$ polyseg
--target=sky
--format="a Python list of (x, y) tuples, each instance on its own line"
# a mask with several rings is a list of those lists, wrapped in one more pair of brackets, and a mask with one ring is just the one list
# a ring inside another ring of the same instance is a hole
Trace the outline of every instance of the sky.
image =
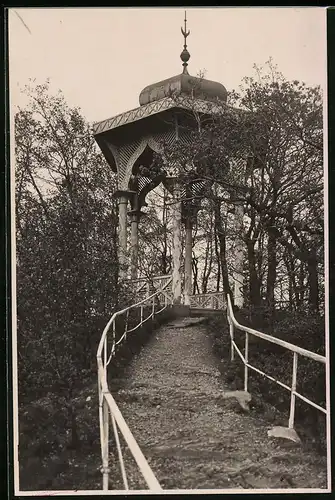
[[(184, 9), (180, 8), (26, 8), (9, 10), (9, 68), (12, 111), (27, 104), (26, 98), (20, 90), (34, 77), (38, 85), (50, 78), (52, 91), (56, 92), (61, 89), (69, 106), (79, 106), (86, 119), (91, 122), (103, 120), (139, 106), (138, 98), (141, 90), (146, 86), (182, 72), (180, 54), (183, 48), (183, 38), (180, 30), (184, 19)], [(191, 32), (187, 40), (190, 54), (189, 73), (195, 76), (205, 69), (205, 78), (221, 82), (229, 91), (238, 88), (244, 76), (254, 76), (253, 63), (262, 65), (271, 57), (288, 80), (303, 80), (309, 85), (324, 85), (326, 78), (326, 11), (322, 8), (187, 8), (188, 28)]]

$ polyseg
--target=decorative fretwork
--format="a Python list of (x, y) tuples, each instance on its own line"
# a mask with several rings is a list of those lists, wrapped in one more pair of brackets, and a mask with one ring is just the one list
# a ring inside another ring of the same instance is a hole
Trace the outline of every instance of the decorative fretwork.
[(125, 145), (118, 147), (119, 155), (118, 169), (119, 175), (125, 173), (121, 171), (121, 167), (123, 170), (129, 163), (132, 158), (137, 156), (136, 154), (142, 144), (142, 139), (138, 139), (140, 140), (130, 142)]
[(110, 150), (112, 153), (115, 163), (116, 167), (120, 164), (119, 149), (113, 144), (108, 141), (107, 140), (107, 145)]
[(171, 147), (174, 143), (176, 140), (176, 133), (174, 127), (172, 130), (172, 128), (164, 132), (154, 134), (148, 138), (148, 144), (151, 149), (157, 153), (161, 153), (164, 151), (164, 147)]
[(182, 191), (182, 196), (183, 200), (182, 207), (183, 218), (185, 222), (187, 217), (194, 218), (202, 206), (202, 201), (208, 194), (211, 188), (212, 183), (207, 180), (198, 180), (184, 184)]
[[(171, 128), (163, 132), (147, 135), (138, 140), (117, 146), (118, 145), (107, 143), (112, 152), (117, 166), (118, 176), (118, 183), (119, 189), (127, 189), (135, 163), (147, 147), (159, 154), (164, 154), (164, 147), (171, 148), (176, 141), (176, 133), (175, 128)], [(176, 175), (179, 170), (179, 166), (177, 165), (168, 164), (165, 169), (168, 175)], [(147, 176), (138, 176), (140, 180), (139, 190), (143, 189), (146, 185), (153, 181)], [(190, 143), (190, 133), (184, 132), (179, 135), (178, 140), (184, 144)]]
[(148, 186), (152, 181), (152, 179), (148, 177), (144, 177), (140, 176), (138, 180), (138, 192), (140, 195), (140, 192)]
[[(154, 153), (163, 155), (163, 169), (168, 177), (173, 177), (178, 176), (181, 172), (181, 168), (178, 162), (168, 161), (164, 162), (164, 156), (165, 148), (170, 149), (176, 144), (189, 148), (194, 140), (194, 136), (191, 130), (178, 126), (177, 122), (171, 121), (170, 127), (166, 127), (165, 131), (160, 131), (155, 133), (147, 134), (139, 139), (130, 141), (122, 144), (111, 144), (112, 138), (108, 140), (108, 145), (114, 156), (118, 174), (118, 183), (119, 189), (128, 189), (130, 178), (132, 174), (134, 165), (148, 147)], [(126, 120), (142, 118), (146, 111), (159, 112), (162, 106), (169, 106), (177, 103), (178, 107), (183, 106), (190, 110), (197, 110), (197, 107), (209, 112), (222, 111), (222, 105), (217, 105), (203, 101), (184, 97), (175, 99), (169, 98), (162, 99), (161, 101), (149, 104), (138, 109), (138, 115), (136, 109), (124, 114), (103, 123), (106, 125), (97, 124), (95, 131), (98, 131), (99, 126), (112, 128), (120, 125), (119, 119), (124, 116)], [(152, 177), (149, 172), (139, 176), (140, 181), (137, 192), (145, 191), (145, 195), (158, 184), (154, 182), (155, 173)], [(183, 189), (183, 198), (203, 198), (208, 188), (206, 181), (193, 183), (191, 196)], [(236, 176), (236, 168), (239, 168), (235, 161), (234, 170)], [(194, 169), (190, 164), (190, 173)], [(147, 168), (149, 165), (142, 164)], [(231, 109), (226, 106), (226, 110)]]
[(145, 205), (145, 199), (148, 193), (157, 187), (162, 181), (162, 176), (159, 175), (152, 178), (141, 176), (137, 176), (136, 181), (137, 200), (138, 206), (139, 209)]
[(218, 104), (213, 102), (194, 98), (187, 96), (181, 95), (173, 98), (167, 97), (158, 101), (152, 102), (103, 121), (95, 123), (93, 126), (93, 133), (96, 135), (139, 120), (166, 110), (175, 108), (179, 108), (206, 114), (218, 114), (226, 112), (237, 112), (232, 108), (222, 103)]
[(93, 125), (93, 133), (96, 135), (121, 126), (160, 112), (167, 109), (173, 107), (171, 98), (164, 98), (164, 99), (145, 105), (115, 116), (106, 120), (98, 122)]
[[(148, 142), (147, 138), (145, 137), (138, 141), (137, 142), (137, 146), (125, 163), (124, 171), (122, 179), (118, 182), (122, 183), (122, 187), (127, 188), (132, 171), (134, 165), (136, 161), (144, 151), (147, 146)], [(120, 157), (127, 158), (127, 154), (124, 153), (128, 146), (122, 146), (120, 149)], [(128, 155), (130, 150), (128, 148)]]
[(178, 142), (184, 145), (189, 146), (192, 142), (193, 138), (189, 131), (185, 132), (186, 131), (179, 131), (178, 138)]
[(140, 278), (129, 280), (129, 285), (133, 290), (136, 302), (137, 301), (145, 300), (147, 297), (151, 297), (152, 293), (157, 293), (157, 300), (163, 303), (167, 297), (170, 304), (172, 301), (172, 294), (171, 275), (162, 275), (160, 276), (154, 276), (147, 278)]
[(226, 310), (226, 303), (225, 299), (224, 292), (210, 292), (204, 294), (192, 295), (190, 298), (190, 304), (191, 308), (211, 309)]
[(108, 145), (113, 154), (117, 168), (118, 176), (118, 185), (119, 189), (127, 190), (133, 166), (136, 161), (143, 152), (146, 147), (148, 142), (147, 138), (142, 138), (135, 141), (130, 142), (121, 146), (117, 146), (113, 144), (108, 143)]

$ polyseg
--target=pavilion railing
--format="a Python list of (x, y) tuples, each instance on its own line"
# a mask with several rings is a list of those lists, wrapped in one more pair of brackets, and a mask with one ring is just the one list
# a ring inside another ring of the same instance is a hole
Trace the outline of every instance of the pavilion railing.
[[(244, 390), (248, 391), (248, 371), (252, 370), (272, 381), (290, 392), (290, 410), (289, 414), (288, 427), (292, 429), (294, 426), (296, 397), (323, 413), (329, 415), (329, 406), (327, 398), (326, 409), (317, 404), (301, 394), (297, 390), (297, 383), (298, 361), (299, 356), (311, 359), (319, 363), (326, 364), (326, 357), (307, 350), (280, 339), (245, 326), (238, 323), (234, 315), (230, 297), (231, 296), (227, 295), (227, 316), (230, 333), (231, 355), (231, 361), (234, 361), (234, 356), (235, 350), (241, 359), (244, 365)], [(293, 366), (291, 384), (290, 386), (269, 375), (252, 365), (249, 361), (249, 336), (254, 336), (284, 348), (292, 353), (292, 362)], [(245, 333), (244, 355), (236, 344), (234, 336), (235, 329), (239, 330)]]
[(190, 296), (190, 307), (195, 308), (225, 309), (226, 306), (224, 292), (209, 292), (211, 293), (199, 294)]
[(160, 289), (164, 289), (164, 293), (168, 295), (169, 300), (172, 300), (172, 281), (171, 279), (172, 275), (160, 275), (148, 278), (146, 277), (138, 278), (134, 280), (129, 280), (129, 282), (133, 288), (136, 301), (140, 301), (143, 299), (148, 297), (156, 291)]
[[(166, 291), (171, 283), (171, 276), (160, 289), (151, 295), (139, 302), (124, 309), (114, 313), (104, 329), (98, 348), (97, 355), (98, 375), (99, 409), (100, 436), (102, 463), (103, 490), (109, 490), (109, 439), (110, 421), (113, 429), (121, 473), (125, 490), (130, 490), (118, 432), (120, 431), (149, 489), (160, 492), (162, 489), (123, 417), (116, 402), (110, 392), (108, 386), (108, 379), (107, 368), (116, 352), (116, 348), (128, 334), (140, 328), (145, 322), (159, 314), (172, 304)], [(137, 324), (129, 328), (129, 319), (131, 310), (136, 310), (140, 318)], [(116, 323), (119, 317), (123, 317), (123, 333), (116, 338)]]

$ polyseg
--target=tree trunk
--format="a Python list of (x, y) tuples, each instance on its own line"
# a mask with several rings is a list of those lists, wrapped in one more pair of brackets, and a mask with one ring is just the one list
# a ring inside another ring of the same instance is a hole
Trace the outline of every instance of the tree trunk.
[(309, 295), (308, 299), (309, 303), (309, 308), (311, 312), (318, 312), (319, 308), (319, 300), (318, 279), (317, 262), (316, 251), (313, 247), (310, 252), (307, 263), (308, 267), (308, 281)]
[(286, 267), (288, 280), (288, 293), (289, 307), (289, 311), (291, 312), (296, 309), (295, 308), (294, 287), (294, 280), (293, 269), (292, 256), (290, 255), (284, 255), (284, 262)]
[(162, 214), (163, 236), (163, 245), (161, 261), (161, 273), (164, 275), (168, 274), (167, 273), (167, 254), (168, 250), (167, 237), (167, 212), (166, 195), (166, 191), (164, 187), (163, 192), (163, 207)]
[(193, 258), (192, 262), (193, 276), (193, 295), (201, 293), (200, 292), (198, 284), (198, 263), (197, 259)]
[(205, 262), (205, 267), (203, 272), (202, 283), (202, 293), (207, 293), (208, 288), (208, 284), (212, 269), (213, 261), (212, 237), (211, 233), (209, 237), (208, 235), (207, 244)]
[(215, 225), (217, 232), (218, 239), (219, 245), (219, 256), (221, 267), (223, 283), (223, 289), (225, 296), (228, 294), (232, 295), (229, 283), (228, 268), (227, 264), (226, 251), (226, 240), (225, 233), (223, 227), (221, 215), (220, 210), (220, 202), (216, 203), (214, 208), (215, 220)]
[(276, 269), (277, 264), (276, 253), (276, 236), (274, 232), (270, 226), (268, 233), (267, 255), (268, 261), (267, 284), (267, 302), (269, 309), (270, 317), (272, 318), (274, 314), (275, 306), (275, 295)]
[(218, 243), (218, 238), (216, 226), (214, 224), (214, 236), (215, 248), (215, 252), (217, 263), (217, 274), (216, 289), (217, 293), (220, 289), (221, 273), (221, 265), (219, 252)]
[(248, 240), (247, 243), (248, 261), (249, 271), (249, 284), (250, 300), (250, 304), (254, 307), (259, 307), (261, 303), (261, 297), (260, 280), (258, 276), (256, 265), (256, 259), (255, 252), (254, 248), (255, 242), (251, 240)]
[(299, 293), (300, 291), (299, 298), (299, 309), (302, 310), (304, 309), (305, 293), (305, 264), (302, 260), (300, 263), (299, 276)]
[(208, 237), (207, 238), (206, 245), (205, 260), (203, 272), (202, 276), (201, 285), (202, 292), (204, 295), (207, 291), (208, 274), (209, 258), (209, 245), (210, 245)]

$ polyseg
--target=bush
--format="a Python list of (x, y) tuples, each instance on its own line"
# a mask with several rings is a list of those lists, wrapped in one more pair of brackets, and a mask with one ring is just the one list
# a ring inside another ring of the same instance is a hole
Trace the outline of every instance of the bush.
[[(86, 376), (74, 387), (70, 398), (69, 393), (54, 386), (53, 390), (44, 392), (43, 396), (32, 401), (25, 400), (21, 402), (19, 410), (19, 429), (20, 435), (19, 452), (20, 474), (20, 488), (24, 490), (73, 488), (92, 489), (92, 482), (96, 481), (100, 488), (101, 476), (99, 469), (100, 461), (100, 453), (96, 353), (97, 346), (103, 330), (102, 326), (95, 337), (95, 348), (92, 354), (92, 367)], [(143, 327), (130, 333), (119, 346), (108, 370), (111, 393), (119, 388), (123, 372), (133, 358), (149, 340), (154, 330), (162, 323), (169, 320), (171, 316), (170, 310), (165, 310), (154, 319), (146, 322)], [(91, 470), (77, 468), (79, 462), (85, 463), (88, 457), (93, 464)], [(118, 340), (123, 331), (123, 323), (121, 319), (117, 326), (116, 336)], [(139, 311), (134, 311), (131, 318), (133, 322), (138, 319)], [(76, 368), (79, 374), (83, 367), (77, 362)]]

